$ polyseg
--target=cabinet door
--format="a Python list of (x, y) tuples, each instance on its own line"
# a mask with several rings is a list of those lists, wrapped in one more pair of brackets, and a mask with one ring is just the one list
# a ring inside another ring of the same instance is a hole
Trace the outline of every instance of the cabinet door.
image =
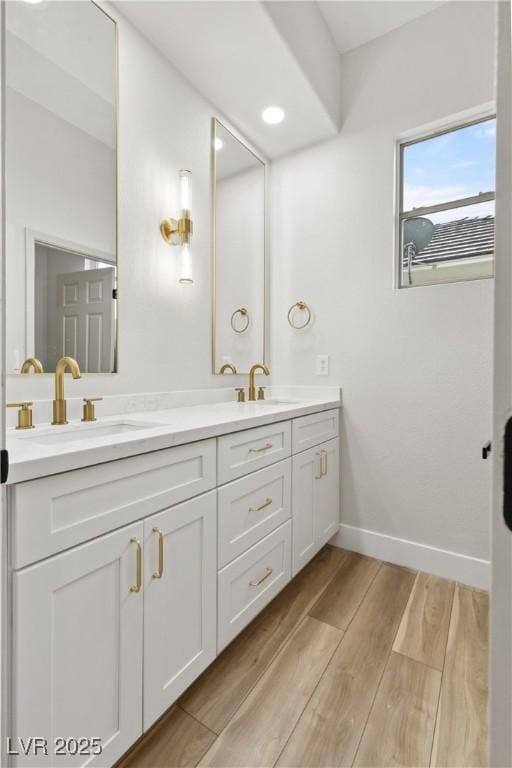
[(339, 528), (340, 518), (339, 498), (340, 480), (339, 437), (317, 446), (321, 454), (322, 470), (322, 477), (315, 483), (314, 522), (314, 537), (317, 549), (319, 549), (332, 538)]
[(339, 527), (339, 489), (340, 485), (339, 450), (339, 437), (293, 456), (292, 475), (292, 518), (293, 522), (292, 549), (292, 572), (294, 577), (326, 542), (335, 534)]
[(318, 448), (312, 448), (294, 456), (292, 467), (292, 518), (293, 522), (292, 545), (292, 575), (295, 576), (298, 572), (315, 554), (315, 526), (314, 521), (315, 493), (316, 485), (320, 476), (321, 469), (320, 465), (321, 457)]
[(144, 522), (145, 575), (144, 610), (144, 729), (148, 728), (179, 696), (216, 656), (216, 490), (147, 518)]
[[(141, 553), (136, 541), (142, 545), (143, 523), (136, 523), (15, 573), (13, 577), (13, 711), (10, 750), (22, 753), (20, 738), (26, 746), (31, 736), (42, 736), (48, 740), (48, 755), (20, 754), (13, 758), (14, 765), (81, 766), (86, 764), (111, 766), (142, 733), (142, 687), (143, 593), (131, 590), (140, 584)], [(55, 756), (54, 740), (59, 737), (100, 737), (103, 748), (102, 755), (92, 759), (87, 755)]]

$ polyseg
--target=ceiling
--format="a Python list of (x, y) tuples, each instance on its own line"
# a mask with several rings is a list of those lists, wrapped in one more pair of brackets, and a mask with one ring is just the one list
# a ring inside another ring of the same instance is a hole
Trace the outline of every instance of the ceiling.
[[(161, 2), (157, 0), (117, 0), (114, 5), (187, 79), (191, 84), (217, 108), (219, 118), (225, 117), (266, 156), (275, 157), (334, 134), (338, 127), (302, 68), (262, 3), (233, 1)], [(268, 126), (261, 119), (262, 109), (271, 104), (279, 104), (286, 112), (286, 120), (282, 125)], [(338, 64), (340, 57), (331, 38), (332, 55)], [(313, 7), (325, 31), (325, 24), (313, 3)]]
[(321, 0), (317, 5), (334, 39), (338, 51), (342, 54), (373, 40), (443, 5), (443, 1), (427, 0)]
[[(317, 3), (313, 0), (196, 0), (114, 0), (113, 4), (185, 77), (216, 108), (211, 111), (226, 119), (264, 155), (274, 158), (336, 135), (341, 125), (341, 81), (343, 65), (341, 53), (368, 42), (442, 5), (437, 0), (348, 0), (335, 0)], [(267, 106), (276, 104), (285, 110), (286, 118), (283, 124), (268, 126), (261, 119), (261, 112)]]

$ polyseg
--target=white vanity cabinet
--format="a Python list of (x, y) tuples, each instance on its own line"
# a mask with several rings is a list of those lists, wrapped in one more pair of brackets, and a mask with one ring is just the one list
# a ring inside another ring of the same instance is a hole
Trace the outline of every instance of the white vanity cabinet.
[[(13, 673), (12, 752), (20, 752), (20, 738), (27, 744), (30, 736), (42, 736), (48, 740), (48, 754), (11, 755), (13, 765), (85, 766), (91, 755), (54, 755), (55, 738), (99, 737), (104, 751), (92, 759), (92, 765), (112, 766), (139, 736), (165, 711), (216, 656), (217, 493), (216, 482), (216, 440), (209, 440), (22, 483), (10, 489), (11, 551), (14, 564), (26, 566), (12, 572), (13, 639), (12, 644)], [(129, 525), (119, 526), (135, 517), (140, 519)]]
[(339, 438), (335, 438), (293, 456), (292, 476), (293, 542), (292, 572), (294, 576), (337, 531), (339, 527), (339, 487), (340, 469)]
[[(216, 656), (216, 491), (212, 491), (15, 573), (13, 577), (13, 613), (14, 703), (13, 734), (26, 740), (30, 736), (44, 735), (52, 745), (56, 737), (100, 736), (104, 751), (95, 764), (111, 766), (148, 727), (167, 709)], [(66, 766), (86, 764), (88, 758), (66, 756)], [(15, 765), (32, 765), (33, 754), (26, 758), (16, 757)], [(58, 765), (58, 758), (48, 759), (37, 757), (36, 764)]]
[(214, 491), (149, 517), (144, 522), (144, 697), (144, 729), (148, 728), (183, 692), (216, 657), (216, 492)]
[(13, 575), (13, 664), (11, 750), (21, 752), (19, 738), (27, 745), (29, 737), (42, 736), (48, 739), (48, 754), (17, 756), (12, 758), (15, 765), (77, 766), (85, 764), (89, 758), (81, 755), (58, 757), (52, 753), (55, 738), (100, 736), (104, 752), (94, 764), (111, 766), (142, 733), (143, 591), (131, 591), (137, 587), (137, 562), (143, 540), (143, 524), (138, 522), (24, 569)]
[[(94, 766), (110, 768), (163, 713), (336, 532), (339, 526), (339, 458), (338, 409), (330, 409), (221, 436), (18, 483), (9, 487), (9, 554), (12, 604), (10, 742), (9, 766)], [(99, 737), (103, 750), (101, 755), (77, 754), (54, 755), (54, 738)], [(34, 735), (48, 739), (48, 754), (23, 753), (22, 743)]]

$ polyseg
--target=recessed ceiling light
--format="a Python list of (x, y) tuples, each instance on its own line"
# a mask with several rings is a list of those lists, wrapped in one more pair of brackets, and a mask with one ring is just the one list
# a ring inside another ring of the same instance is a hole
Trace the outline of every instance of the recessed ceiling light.
[(40, 4), (46, 0), (24, 0), (22, 1), (28, 4)]
[(217, 151), (221, 150), (223, 146), (223, 142), (220, 138), (216, 137), (214, 141), (214, 147), (216, 151)]
[(262, 115), (263, 121), (269, 124), (277, 124), (281, 123), (284, 119), (285, 113), (283, 109), (277, 106), (269, 106), (263, 110)]

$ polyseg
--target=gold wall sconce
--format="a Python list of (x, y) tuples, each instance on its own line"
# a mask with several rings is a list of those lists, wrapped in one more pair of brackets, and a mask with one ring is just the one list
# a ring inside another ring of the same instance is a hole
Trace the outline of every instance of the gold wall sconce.
[(184, 169), (179, 171), (181, 204), (180, 218), (178, 220), (171, 218), (167, 218), (162, 221), (160, 225), (160, 230), (163, 238), (169, 245), (181, 247), (179, 282), (183, 284), (191, 284), (194, 282), (193, 277), (190, 244), (191, 237), (193, 233), (193, 223), (190, 216), (191, 192), (191, 171)]

